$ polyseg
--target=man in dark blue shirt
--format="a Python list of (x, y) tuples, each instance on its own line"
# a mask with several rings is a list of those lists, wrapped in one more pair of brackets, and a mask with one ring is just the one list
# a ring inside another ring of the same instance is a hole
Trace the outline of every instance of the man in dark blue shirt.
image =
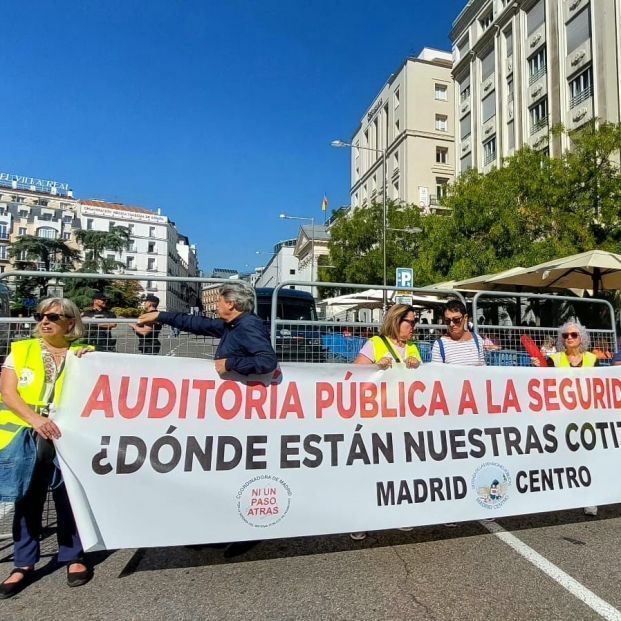
[(217, 309), (220, 319), (208, 319), (200, 316), (181, 313), (152, 311), (142, 314), (138, 319), (138, 325), (160, 322), (193, 334), (213, 336), (220, 339), (215, 355), (215, 367), (219, 375), (233, 371), (243, 375), (266, 374), (275, 370), (278, 364), (276, 354), (271, 344), (263, 321), (254, 312), (254, 289), (244, 281), (233, 281), (221, 285), (218, 291)]

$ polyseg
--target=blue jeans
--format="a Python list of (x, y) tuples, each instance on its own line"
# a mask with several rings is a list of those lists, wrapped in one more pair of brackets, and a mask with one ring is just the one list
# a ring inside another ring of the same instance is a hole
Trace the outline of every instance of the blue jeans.
[[(40, 537), (42, 529), (42, 515), (49, 486), (58, 467), (50, 459), (49, 450), (47, 456), (37, 460), (30, 486), (25, 496), (15, 504), (13, 524), (14, 556), (14, 566), (19, 567), (32, 566), (40, 560)], [(52, 491), (57, 518), (58, 561), (66, 565), (80, 560), (83, 554), (83, 550), (64, 482), (61, 481)], [(51, 453), (53, 458), (53, 446)]]

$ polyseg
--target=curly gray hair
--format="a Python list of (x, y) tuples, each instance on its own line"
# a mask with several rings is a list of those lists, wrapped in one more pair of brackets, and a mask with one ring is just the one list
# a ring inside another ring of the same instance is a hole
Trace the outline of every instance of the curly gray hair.
[(225, 300), (229, 302), (233, 302), (235, 309), (241, 312), (252, 312), (255, 307), (255, 290), (250, 284), (244, 281), (233, 281), (221, 285), (218, 290), (218, 294)]
[(577, 320), (567, 322), (558, 328), (557, 337), (557, 352), (564, 352), (566, 349), (566, 343), (562, 336), (566, 332), (571, 331), (572, 328), (580, 334), (581, 343), (578, 350), (582, 353), (590, 349), (590, 337), (585, 327)]

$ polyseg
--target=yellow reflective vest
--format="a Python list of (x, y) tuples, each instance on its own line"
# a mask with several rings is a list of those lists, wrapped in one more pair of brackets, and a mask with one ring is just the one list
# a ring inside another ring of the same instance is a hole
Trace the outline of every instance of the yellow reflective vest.
[[(555, 367), (571, 367), (569, 359), (566, 353), (562, 352), (563, 353), (557, 353), (549, 354), (548, 356), (553, 362)], [(594, 367), (597, 360), (597, 356), (590, 352), (584, 352), (583, 355), (582, 367)]]
[[(11, 345), (14, 367), (18, 380), (17, 390), (21, 398), (34, 409), (49, 405), (43, 400), (45, 389), (45, 371), (40, 339), (28, 339), (14, 342)], [(4, 448), (12, 439), (20, 427), (31, 427), (31, 425), (3, 405), (0, 398), (0, 449)], [(64, 367), (55, 382), (54, 399), (55, 405), (59, 402), (64, 376)], [(83, 348), (83, 345), (71, 345), (70, 350)]]
[[(382, 358), (387, 357), (393, 358), (392, 354), (380, 336), (375, 336), (370, 339), (373, 345), (374, 353), (374, 362), (379, 362)], [(415, 343), (410, 341), (406, 345), (405, 352), (406, 358), (413, 357), (422, 362), (421, 356), (417, 346)], [(395, 354), (400, 358), (400, 353), (392, 343)], [(397, 362), (402, 363), (406, 361), (397, 358)]]

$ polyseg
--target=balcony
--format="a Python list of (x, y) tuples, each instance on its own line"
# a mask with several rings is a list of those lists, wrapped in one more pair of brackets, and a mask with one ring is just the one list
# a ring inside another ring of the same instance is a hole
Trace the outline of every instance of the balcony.
[(534, 72), (530, 74), (529, 79), (529, 86), (533, 85), (536, 82), (545, 75), (546, 75), (547, 71), (547, 66), (542, 66)]
[(574, 108), (591, 97), (593, 93), (592, 85), (590, 85), (579, 93), (574, 96), (570, 98), (570, 109)]
[(550, 117), (546, 116), (532, 124), (530, 131), (531, 136), (537, 133), (542, 130), (548, 126), (549, 118)]

